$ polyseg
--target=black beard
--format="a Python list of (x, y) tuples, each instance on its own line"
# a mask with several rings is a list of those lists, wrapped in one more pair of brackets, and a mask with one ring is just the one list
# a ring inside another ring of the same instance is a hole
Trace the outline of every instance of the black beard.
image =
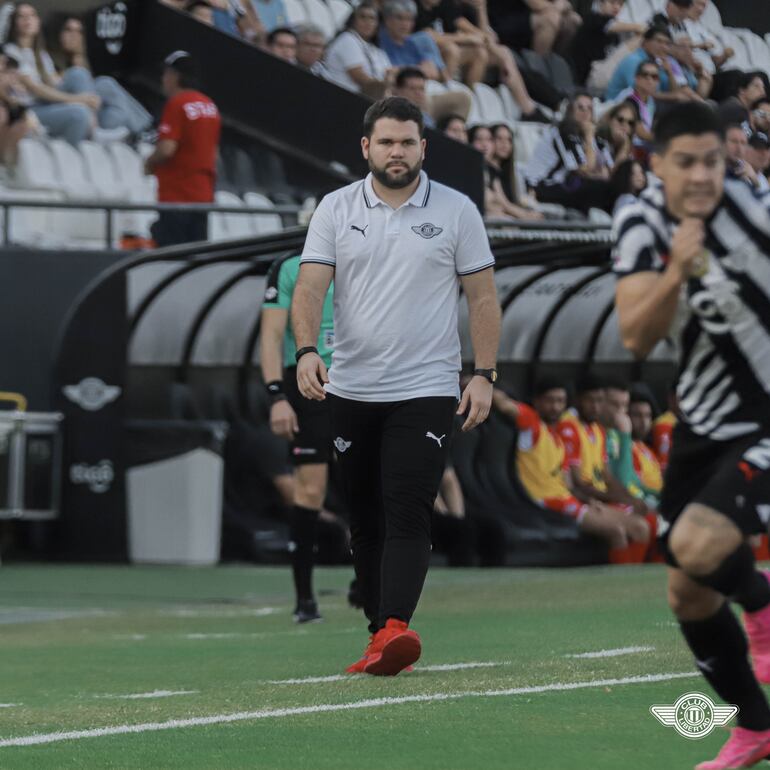
[(387, 169), (379, 168), (375, 167), (370, 158), (369, 163), (369, 167), (373, 175), (378, 182), (389, 189), (401, 189), (408, 186), (418, 177), (421, 170), (421, 163), (417, 164), (402, 175), (396, 178), (389, 175)]

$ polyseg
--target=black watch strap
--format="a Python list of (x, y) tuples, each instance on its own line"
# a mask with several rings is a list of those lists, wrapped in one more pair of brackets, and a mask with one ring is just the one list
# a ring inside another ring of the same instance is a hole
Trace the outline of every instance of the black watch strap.
[(313, 346), (308, 346), (301, 348), (296, 352), (295, 357), (295, 361), (298, 363), (301, 357), (308, 353), (318, 353), (317, 347)]
[(488, 369), (476, 369), (473, 371), (474, 376), (479, 376), (483, 377), (493, 384), (497, 381), (498, 377), (497, 369), (493, 368)]

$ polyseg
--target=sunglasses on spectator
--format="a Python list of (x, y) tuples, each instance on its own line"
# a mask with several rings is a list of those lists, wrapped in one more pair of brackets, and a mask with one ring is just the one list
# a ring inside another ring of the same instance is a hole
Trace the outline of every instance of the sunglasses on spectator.
[(661, 78), (657, 72), (649, 71), (643, 71), (639, 73), (639, 77), (646, 78), (651, 78), (655, 80), (659, 80)]
[(622, 125), (626, 125), (630, 127), (635, 127), (636, 123), (636, 120), (632, 118), (628, 118), (620, 116), (615, 116), (614, 119), (615, 120)]
[(769, 112), (765, 110), (754, 110), (754, 115), (761, 118), (770, 118), (770, 112)]

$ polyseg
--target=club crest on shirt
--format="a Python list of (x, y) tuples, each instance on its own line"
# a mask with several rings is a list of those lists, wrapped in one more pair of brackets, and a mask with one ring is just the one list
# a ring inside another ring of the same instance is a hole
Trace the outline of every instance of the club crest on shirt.
[(442, 233), (444, 229), (436, 226), (431, 223), (424, 223), (418, 226), (412, 226), (412, 231), (423, 238), (430, 239)]
[(343, 438), (338, 436), (334, 441), (334, 445), (338, 452), (343, 453), (352, 445), (352, 442), (344, 440)]

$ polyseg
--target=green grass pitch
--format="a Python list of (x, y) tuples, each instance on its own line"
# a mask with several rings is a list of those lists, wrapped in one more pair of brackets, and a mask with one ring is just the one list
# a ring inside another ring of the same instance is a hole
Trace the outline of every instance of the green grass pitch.
[[(423, 638), (423, 656), (414, 672), (393, 678), (334, 677), (359, 656), (367, 640), (362, 614), (346, 606), (347, 569), (319, 569), (315, 581), (325, 622), (297, 628), (291, 621), (291, 585), (288, 568), (223, 567), (212, 569), (84, 566), (3, 566), (0, 572), (0, 768), (4, 770), (115, 769), (124, 770), (476, 770), (675, 770), (714, 756), (727, 736), (725, 727), (698, 741), (685, 740), (650, 716), (651, 704), (670, 704), (690, 689), (714, 695), (696, 672), (665, 604), (665, 569), (652, 565), (561, 570), (431, 570), (413, 626)], [(40, 744), (7, 745), (17, 739), (71, 732), (70, 737)], [(684, 677), (657, 681), (606, 682), (673, 673)], [(612, 657), (572, 657), (585, 653), (636, 647)], [(136, 732), (110, 734), (132, 725)], [(311, 677), (322, 681), (286, 683)]]

